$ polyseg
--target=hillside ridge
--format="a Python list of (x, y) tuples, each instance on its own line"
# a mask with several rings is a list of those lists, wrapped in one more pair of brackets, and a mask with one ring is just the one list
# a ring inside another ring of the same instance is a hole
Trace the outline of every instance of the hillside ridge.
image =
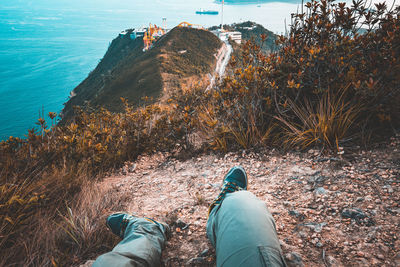
[(181, 27), (176, 27), (159, 39), (149, 51), (143, 52), (143, 43), (142, 38), (131, 39), (129, 34), (115, 38), (110, 45), (104, 57), (86, 79), (73, 90), (72, 96), (66, 104), (63, 110), (63, 120), (73, 117), (73, 106), (79, 106), (85, 109), (103, 107), (114, 112), (122, 111), (121, 97), (125, 98), (131, 104), (140, 105), (144, 96), (151, 98), (158, 99), (167, 91), (182, 87), (189, 80), (199, 80), (207, 74), (213, 71), (216, 60), (216, 55), (222, 43), (215, 35), (205, 30)]

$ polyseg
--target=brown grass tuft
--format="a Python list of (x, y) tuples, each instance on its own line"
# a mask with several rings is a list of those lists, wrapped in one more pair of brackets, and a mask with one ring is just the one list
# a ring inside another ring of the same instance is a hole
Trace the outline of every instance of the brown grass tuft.
[(303, 149), (313, 146), (320, 145), (329, 149), (339, 150), (339, 143), (344, 144), (352, 139), (348, 132), (356, 121), (361, 108), (344, 102), (342, 95), (338, 97), (332, 96), (328, 93), (320, 99), (316, 105), (312, 105), (309, 100), (305, 99), (303, 104), (297, 104), (289, 100), (289, 106), (295, 115), (295, 119), (286, 119), (282, 116), (276, 117), (283, 125), (283, 129), (281, 138), (284, 145), (288, 148), (299, 146)]

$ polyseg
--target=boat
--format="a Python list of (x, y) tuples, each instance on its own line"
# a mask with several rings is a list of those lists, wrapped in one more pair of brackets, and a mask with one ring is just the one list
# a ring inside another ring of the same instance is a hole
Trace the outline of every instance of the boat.
[(196, 10), (196, 14), (200, 14), (213, 15), (217, 15), (220, 13), (217, 11), (211, 10), (207, 10), (201, 9), (197, 11)]

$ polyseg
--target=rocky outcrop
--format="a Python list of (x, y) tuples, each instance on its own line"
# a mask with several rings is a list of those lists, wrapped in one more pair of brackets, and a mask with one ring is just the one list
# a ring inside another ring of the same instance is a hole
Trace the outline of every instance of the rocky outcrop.
[(258, 152), (229, 153), (224, 155), (201, 155), (185, 160), (178, 160), (161, 153), (151, 156), (142, 156), (135, 162), (127, 163), (121, 170), (121, 175), (105, 178), (99, 187), (112, 196), (121, 199), (118, 208), (137, 215), (150, 217), (169, 223), (172, 229), (172, 237), (163, 253), (164, 266), (215, 266), (215, 252), (207, 239), (205, 231), (206, 227), (208, 206), (218, 194), (224, 176), (231, 167), (241, 164), (249, 174), (249, 190), (266, 203), (276, 222), (278, 235), (288, 266), (391, 266), (400, 259), (398, 252), (400, 247), (398, 219), (400, 214), (399, 203), (399, 150), (400, 139), (396, 138), (383, 148), (378, 148), (368, 151), (357, 150), (353, 151), (347, 150), (341, 155), (328, 156), (317, 150), (304, 152), (279, 153), (273, 150)]

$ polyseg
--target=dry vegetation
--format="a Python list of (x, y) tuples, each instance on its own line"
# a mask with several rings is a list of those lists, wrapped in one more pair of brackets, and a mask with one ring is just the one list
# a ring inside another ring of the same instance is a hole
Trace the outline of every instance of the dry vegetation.
[[(151, 104), (136, 110), (125, 102), (125, 112), (114, 113), (104, 110), (89, 114), (78, 110), (75, 120), (65, 125), (47, 127), (44, 119), (40, 117), (37, 130), (30, 130), (26, 139), (11, 138), (0, 143), (0, 237), (1, 265), (13, 264), (34, 265), (65, 265), (77, 263), (95, 251), (109, 249), (100, 246), (107, 236), (97, 234), (98, 211), (105, 208), (83, 206), (77, 207), (78, 203), (90, 203), (75, 198), (78, 192), (97, 176), (121, 166), (124, 162), (135, 159), (138, 155), (158, 151), (191, 152), (193, 136), (201, 136), (209, 148), (222, 151), (263, 146), (268, 147), (306, 148), (312, 146), (319, 146), (328, 151), (340, 150), (341, 146), (357, 143), (364, 144), (392, 133), (399, 126), (400, 102), (400, 7), (390, 10), (382, 3), (371, 9), (367, 9), (362, 1), (356, 1), (352, 7), (330, 1), (313, 1), (306, 4), (306, 13), (294, 15), (289, 37), (279, 37), (280, 52), (264, 55), (259, 46), (249, 42), (242, 47), (242, 61), (232, 59), (233, 72), (212, 90), (206, 92), (200, 86), (187, 90), (176, 91), (166, 105)], [(368, 30), (363, 34), (358, 34), (359, 24)], [(54, 119), (56, 114), (50, 113), (50, 117)]]

